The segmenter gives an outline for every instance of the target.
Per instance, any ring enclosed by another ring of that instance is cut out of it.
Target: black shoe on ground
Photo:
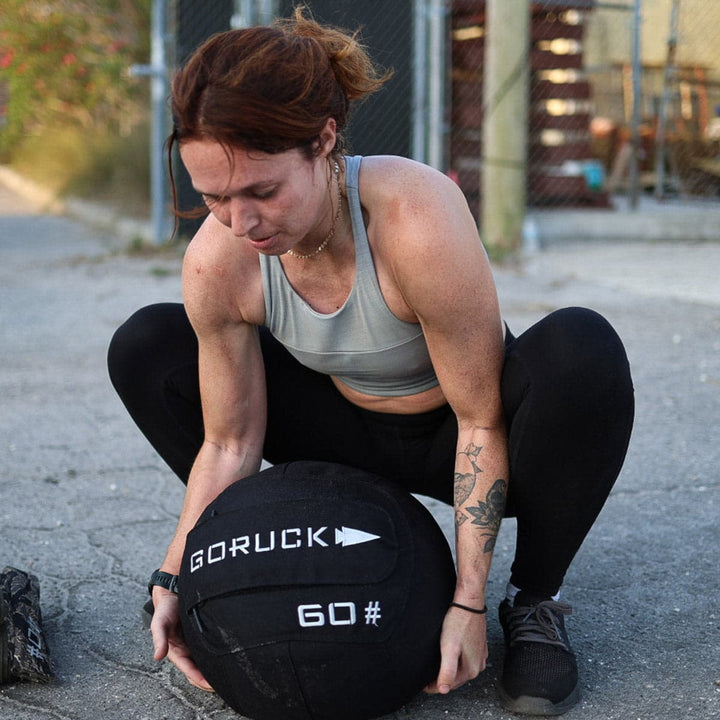
[[[151,624],[154,613],[154,605],[152,599],[149,599],[143,606],[141,610],[141,617],[144,629],[149,629]]]
[[[499,607],[499,617],[504,633],[506,651],[501,678],[498,685],[498,694],[502,706],[513,713],[544,716],[559,715],[571,709],[579,700],[577,664],[564,627],[564,616],[573,613],[569,605],[549,599],[533,598],[522,592],[516,596],[513,608],[505,599]]]

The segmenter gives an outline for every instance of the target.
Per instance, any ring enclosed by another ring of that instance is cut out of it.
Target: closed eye
[[[225,196],[215,195],[203,193],[202,198],[206,205],[210,207],[226,201],[229,197]],[[256,190],[251,193],[252,197],[259,200],[268,200],[275,196],[277,192],[277,188],[273,188],[268,190]]]
[[[254,197],[260,200],[271,199],[276,193],[278,189],[274,187],[267,190],[258,190],[253,193]]]
[[[212,195],[204,193],[203,192],[202,197],[203,201],[209,208],[221,202],[226,199],[226,197],[217,195]]]

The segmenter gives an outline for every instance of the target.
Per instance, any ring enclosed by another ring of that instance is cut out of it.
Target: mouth
[[[261,249],[272,245],[276,238],[276,235],[265,236],[267,237],[255,238],[249,237],[248,240],[253,247],[257,249]]]

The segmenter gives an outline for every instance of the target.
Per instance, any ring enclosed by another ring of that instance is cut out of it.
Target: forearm
[[[485,602],[485,589],[497,537],[505,507],[508,485],[507,441],[504,427],[490,430],[471,426],[461,426],[458,438],[454,485],[455,497],[455,521],[458,574],[455,600],[481,608]]]
[[[201,448],[191,471],[181,512],[175,532],[161,567],[165,571],[175,574],[179,573],[187,535],[194,526],[205,508],[225,489],[234,482],[259,471],[262,461],[261,450],[247,449],[243,451],[233,451],[206,441]]]

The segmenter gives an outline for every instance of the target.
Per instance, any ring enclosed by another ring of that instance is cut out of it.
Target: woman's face
[[[325,234],[324,228],[327,217],[327,158],[322,154],[310,160],[299,148],[276,154],[269,154],[237,148],[228,150],[215,141],[203,139],[185,141],[180,148],[181,157],[191,177],[193,186],[202,196],[213,216],[236,236],[263,254],[282,255],[303,239]]]

